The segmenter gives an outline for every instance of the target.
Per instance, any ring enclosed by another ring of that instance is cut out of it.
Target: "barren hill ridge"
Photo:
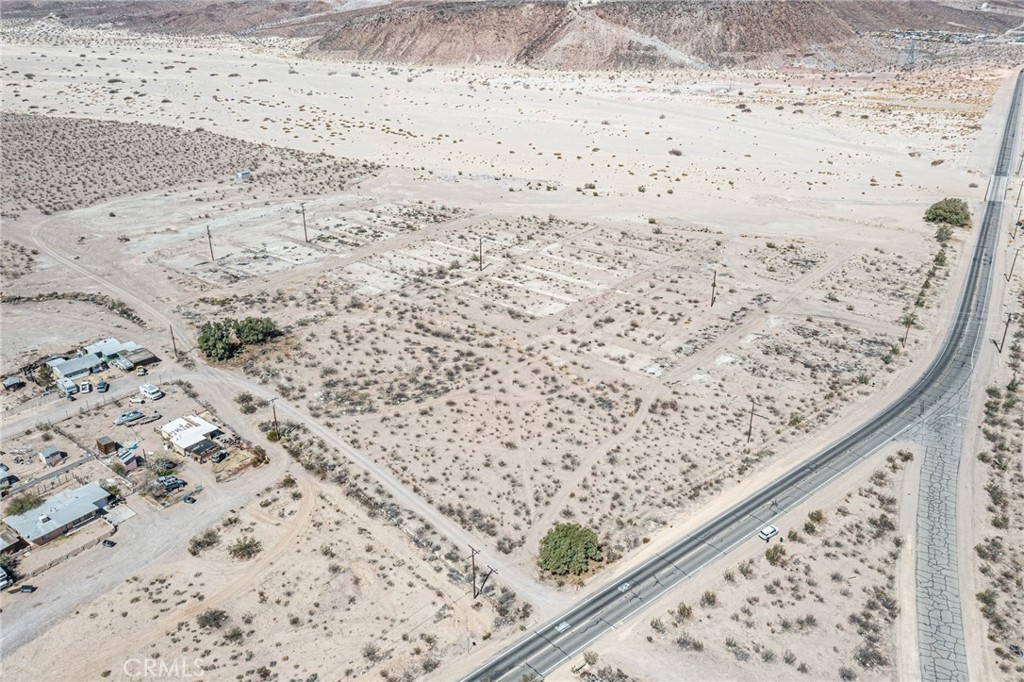
[[[11,1],[4,6],[7,20],[46,18],[74,26],[106,25],[144,31],[186,34],[280,35],[311,38],[310,55],[420,64],[510,63],[560,69],[615,69],[693,67],[720,68],[734,66],[771,67],[794,64],[820,68],[856,69],[891,65],[903,47],[902,41],[877,42],[865,37],[871,31],[930,30],[999,35],[1023,25],[1024,12],[1003,0],[990,3],[986,11],[963,2],[926,0],[627,0],[604,2],[569,0],[516,1],[349,0],[345,2],[302,0],[294,2],[250,1],[154,0],[142,3],[116,0],[96,3]]]

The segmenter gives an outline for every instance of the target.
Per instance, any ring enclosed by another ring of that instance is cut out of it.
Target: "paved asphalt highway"
[[[906,431],[947,400],[951,392],[962,391],[969,381],[985,327],[994,258],[1002,215],[1002,202],[1014,159],[1024,73],[1020,73],[1015,86],[977,240],[951,328],[942,349],[920,378],[898,399],[866,423],[666,550],[558,617],[540,627],[467,677],[466,681],[519,680],[524,674],[542,676],[558,667],[596,639],[744,541],[751,540],[758,530]]]

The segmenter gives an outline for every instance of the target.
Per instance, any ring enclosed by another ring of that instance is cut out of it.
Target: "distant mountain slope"
[[[553,68],[584,69],[661,68],[683,66],[718,68],[736,65],[771,67],[794,63],[821,68],[870,68],[892,63],[902,46],[865,39],[866,32],[892,30],[939,30],[1000,35],[1024,23],[1024,12],[1007,0],[994,0],[987,12],[960,0],[625,0],[606,2],[555,0],[528,2],[509,0],[350,0],[339,2],[320,0],[273,1],[269,0],[104,0],[97,2],[7,0],[3,6],[8,20],[52,17],[72,26],[112,26],[144,31],[189,34],[283,35],[313,38],[310,54],[421,64],[512,63]]]
[[[923,0],[872,0],[854,1],[818,0],[627,0],[587,5],[563,2],[446,2],[390,7],[342,18],[315,45],[313,51],[365,59],[434,64],[484,62],[500,62],[564,68],[626,68],[689,65],[720,67],[733,65],[772,66],[784,58],[809,56],[820,66],[854,67],[879,56],[861,35],[868,31],[894,29],[927,29],[999,34],[1022,23],[1019,18],[996,12],[970,11]]]

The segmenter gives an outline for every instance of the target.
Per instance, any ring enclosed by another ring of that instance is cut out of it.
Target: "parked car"
[[[779,529],[773,525],[769,525],[764,528],[759,532],[758,537],[763,540],[767,542],[773,537],[779,534]]]
[[[102,380],[97,383],[96,389],[98,393],[106,393],[109,388],[109,384],[104,380]]]
[[[113,421],[114,425],[125,425],[142,419],[144,414],[137,410],[134,410],[121,414],[118,418]]]
[[[31,593],[37,590],[36,586],[28,584],[24,584],[18,589],[22,593]]]
[[[66,401],[70,402],[74,402],[75,400],[74,396],[69,394],[66,397]]]
[[[186,482],[179,480],[177,481],[165,483],[165,490],[169,493],[186,486]]]
[[[137,368],[136,376],[146,376],[148,373],[145,367],[140,367]]]
[[[80,392],[84,394],[91,393],[93,387],[90,381],[82,381],[79,385]]]
[[[182,498],[182,501],[188,504],[193,504],[197,501],[196,500],[193,496],[189,495],[187,495]]]
[[[224,460],[228,456],[228,452],[225,450],[221,450],[216,453],[211,457],[211,462],[218,463]]]
[[[107,547],[108,548],[113,547],[117,544],[115,542],[108,539],[104,539],[101,543],[103,547]]]

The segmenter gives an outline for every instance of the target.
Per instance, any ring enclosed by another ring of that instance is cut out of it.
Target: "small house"
[[[4,524],[33,545],[42,545],[84,524],[97,516],[102,512],[110,498],[109,494],[98,482],[91,482],[76,489],[66,490],[49,498],[40,506],[18,515],[11,515],[4,518]]]
[[[64,360],[51,361],[50,364],[56,379],[74,379],[96,373],[102,370],[104,366],[104,361],[94,355],[87,355]]]
[[[245,169],[247,170],[242,170],[236,173],[236,177],[238,180],[249,181],[255,179],[251,170]]]
[[[139,348],[139,345],[133,342],[122,343],[117,338],[108,338],[86,346],[82,350],[85,355],[95,356],[108,362],[113,360],[118,356],[122,354]]]
[[[3,380],[4,390],[11,391],[17,390],[25,386],[25,382],[17,375],[8,377]]]
[[[116,453],[118,449],[118,444],[110,438],[106,436],[103,436],[96,440],[96,446],[97,452],[101,455],[108,455]]]
[[[204,440],[222,435],[221,430],[215,425],[195,415],[191,415],[173,420],[160,428],[165,439],[169,441],[177,452],[183,455],[192,455],[191,450]]]
[[[40,451],[39,456],[46,466],[55,466],[61,462],[65,454],[58,448],[54,446],[49,446]]]

